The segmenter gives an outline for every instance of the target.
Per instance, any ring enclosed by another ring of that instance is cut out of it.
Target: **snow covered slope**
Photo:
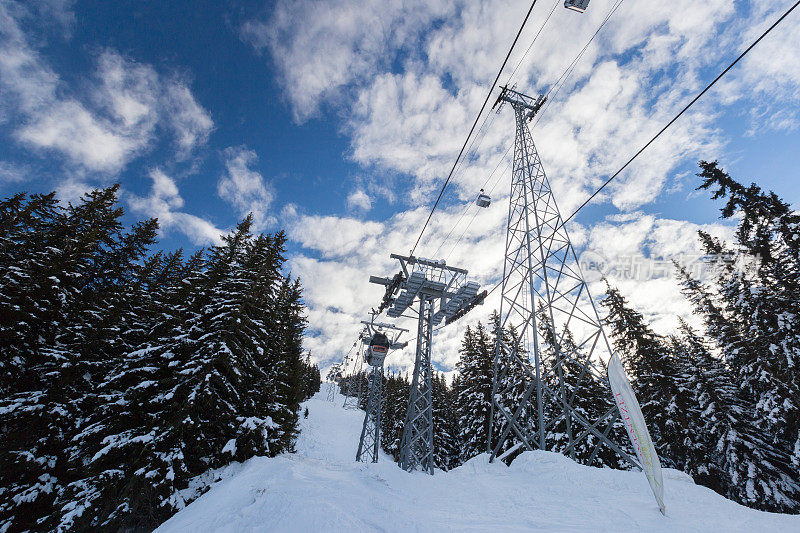
[[[695,485],[686,474],[665,469],[666,518],[660,514],[643,474],[582,466],[558,454],[543,452],[524,452],[509,468],[501,464],[489,464],[486,456],[479,456],[454,471],[434,475],[404,473],[385,455],[378,464],[355,464],[354,456],[363,415],[361,411],[344,411],[341,396],[333,403],[326,402],[324,391],[306,403],[311,416],[303,421],[296,454],[287,454],[274,458],[257,458],[223,469],[220,480],[207,493],[159,527],[159,532],[242,531],[444,531],[448,530],[501,531],[541,530],[553,531],[800,531],[800,516],[779,515],[751,510],[723,498],[709,489]]]

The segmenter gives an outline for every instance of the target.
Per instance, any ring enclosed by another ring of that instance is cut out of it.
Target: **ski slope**
[[[671,469],[664,470],[666,517],[660,514],[643,473],[584,467],[558,454],[546,452],[525,452],[509,468],[500,463],[489,464],[486,456],[479,456],[449,473],[437,471],[435,476],[401,471],[385,454],[378,464],[360,464],[353,461],[364,412],[343,410],[341,395],[332,403],[325,401],[325,383],[322,392],[304,404],[310,411],[309,419],[302,419],[296,453],[270,458],[259,457],[227,467],[218,473],[219,479],[209,491],[163,524],[158,532],[337,531],[525,531],[529,530],[552,531],[800,531],[800,517],[760,512],[736,504],[706,488],[695,485],[687,475]]]

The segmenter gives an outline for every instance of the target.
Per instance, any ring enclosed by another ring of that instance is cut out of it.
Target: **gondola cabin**
[[[564,6],[568,9],[581,13],[585,11],[588,6],[590,0],[565,0]]]
[[[334,375],[333,380],[334,382],[338,384],[339,383],[343,380],[343,376],[342,376],[341,372],[338,372]]]
[[[489,195],[485,194],[482,188],[475,202],[479,207],[484,208],[488,207],[491,203],[491,198]]]
[[[375,333],[370,341],[366,356],[367,363],[371,366],[382,366],[390,346],[390,342],[387,336],[382,332]]]

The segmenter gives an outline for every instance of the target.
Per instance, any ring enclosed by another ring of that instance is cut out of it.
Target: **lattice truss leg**
[[[607,362],[612,352],[560,214],[527,125],[529,102],[509,100],[515,112],[516,130],[513,171],[508,219],[500,317],[503,330],[509,329],[515,333],[506,336],[498,335],[495,353],[492,400],[492,421],[488,444],[492,457],[502,458],[519,449],[552,449],[574,457],[579,446],[583,453],[580,459],[591,464],[600,452],[637,465],[635,459],[614,442],[613,426],[618,414],[601,362]],[[585,398],[580,398],[588,390],[607,401],[601,409],[586,408]]]
[[[401,447],[400,466],[406,471],[420,470],[433,474],[434,463],[433,456],[433,424],[431,379],[432,375],[431,362],[431,349],[433,326],[432,320],[434,303],[431,298],[421,298],[420,303],[415,364]]]
[[[380,434],[383,378],[383,367],[373,366],[369,377],[366,410],[356,457],[357,461],[377,463],[380,444]]]

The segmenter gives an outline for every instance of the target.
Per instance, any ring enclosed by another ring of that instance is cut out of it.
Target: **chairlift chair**
[[[489,207],[491,202],[491,198],[489,195],[485,194],[482,188],[475,202],[479,207],[484,208]]]
[[[588,6],[590,0],[565,0],[564,6],[568,9],[581,13],[585,11]]]

